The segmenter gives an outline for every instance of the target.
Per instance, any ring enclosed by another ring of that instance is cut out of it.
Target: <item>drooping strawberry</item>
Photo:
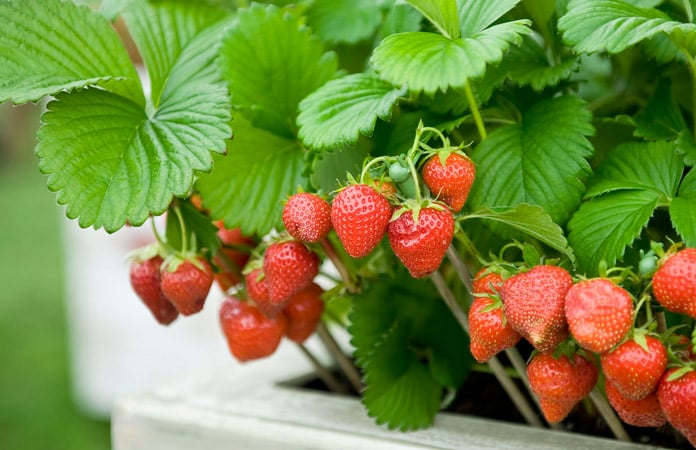
[[[686,248],[668,257],[657,270],[653,277],[652,289],[656,300],[666,308],[671,311],[688,315],[696,319],[696,248]]]
[[[581,347],[599,354],[607,352],[621,341],[632,328],[634,312],[632,297],[625,289],[604,278],[596,278],[581,281],[570,288],[566,297],[565,312],[571,334]]]
[[[270,296],[262,269],[258,268],[253,270],[245,275],[245,284],[248,298],[253,301],[257,308],[268,317],[274,317],[280,313],[285,306],[287,302],[273,303],[270,300]]]
[[[501,351],[517,344],[522,337],[510,325],[505,318],[502,305],[499,299],[483,296],[479,296],[474,298],[468,314],[470,333],[470,350],[475,359],[480,363],[484,363]]]
[[[321,318],[324,307],[324,303],[321,297],[323,290],[320,286],[312,282],[309,286],[292,296],[283,311],[283,313],[287,318],[288,325],[285,334],[290,340],[299,343],[303,343],[315,330]]]
[[[501,288],[501,298],[503,302],[505,315],[511,326],[531,343],[539,352],[547,352],[551,351],[566,338],[568,334],[565,316],[565,298],[574,281],[568,271],[560,267],[548,265],[539,265],[526,272],[519,273],[505,280]]]
[[[685,373],[676,379],[672,379],[676,371],[681,369],[673,368],[666,371],[661,380],[658,386],[657,394],[660,405],[668,421],[688,439],[692,446],[696,447],[696,370],[692,370]]]
[[[331,207],[328,202],[316,194],[310,193],[298,193],[291,196],[286,203],[283,210],[282,217],[283,222],[289,234],[295,238],[303,242],[317,242],[328,234],[331,228]]]
[[[263,271],[265,275],[265,281],[269,294],[270,302],[277,305],[286,301],[293,295],[308,286],[319,272],[319,259],[316,253],[310,250],[302,243],[295,240],[272,243],[266,250],[263,261]]]
[[[572,362],[566,354],[556,358],[550,353],[535,353],[527,368],[527,373],[532,391],[539,397],[542,412],[548,422],[560,422],[570,413],[576,404],[591,392],[598,379],[598,372],[595,365],[579,354],[574,354]]]
[[[612,383],[606,383],[605,390],[608,400],[621,419],[628,424],[639,427],[661,427],[667,422],[660,406],[656,392],[652,392],[640,400],[636,400],[625,397]]]
[[[389,223],[387,230],[388,238],[393,252],[402,262],[413,278],[422,278],[437,270],[453,238],[454,232],[454,219],[451,212],[437,203],[433,203],[428,206],[417,209],[407,209],[394,220]]]
[[[634,339],[630,339],[620,344],[615,350],[601,355],[601,365],[608,383],[613,385],[626,399],[639,400],[644,398],[653,392],[666,369],[668,360],[667,350],[660,340],[651,336],[644,336],[647,351]]]
[[[347,187],[338,193],[332,202],[331,211],[331,222],[337,234],[347,253],[354,258],[359,258],[368,255],[379,243],[385,233],[391,217],[391,207],[387,199],[373,188],[363,184],[355,184]]]
[[[130,281],[133,289],[155,318],[157,322],[163,325],[167,325],[174,321],[178,316],[178,311],[168,298],[163,293],[161,287],[161,278],[160,269],[164,260],[157,255],[144,260],[135,260],[131,263],[130,272]]]
[[[503,279],[501,275],[495,272],[490,271],[487,267],[483,267],[473,278],[472,283],[473,294],[489,294],[493,295],[498,293],[503,283]]]
[[[428,187],[433,195],[451,207],[455,213],[460,211],[465,203],[475,178],[475,165],[467,156],[454,152],[443,158],[438,154],[433,156],[427,161],[423,167],[422,172],[423,181]]]
[[[267,357],[275,352],[283,336],[287,326],[287,319],[281,314],[274,318],[269,318],[252,305],[242,302],[235,298],[229,297],[222,303],[219,313],[220,324],[227,341],[229,349],[234,357],[241,362]]]
[[[214,223],[218,228],[217,236],[219,237],[224,246],[217,251],[221,253],[215,256],[214,261],[221,271],[215,274],[215,279],[224,292],[225,291],[241,282],[241,271],[247,263],[250,257],[250,253],[232,247],[244,247],[253,248],[256,244],[255,240],[243,234],[240,228],[227,229],[222,221],[218,221]]]
[[[180,314],[187,316],[201,311],[210,290],[214,277],[212,269],[208,262],[202,258],[197,258],[193,260],[186,259],[182,261],[176,261],[163,268],[161,275],[161,284],[162,290],[165,295],[174,305]]]

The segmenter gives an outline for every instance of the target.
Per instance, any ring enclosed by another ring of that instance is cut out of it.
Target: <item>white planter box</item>
[[[277,370],[271,364],[260,370],[250,365],[243,370],[228,368],[213,371],[143,394],[123,399],[117,404],[112,420],[112,437],[115,450],[172,450],[195,449],[207,450],[296,449],[363,449],[370,450],[393,449],[533,449],[646,450],[658,448],[575,434],[534,429],[530,427],[465,416],[442,413],[437,416],[435,426],[426,430],[404,433],[378,426],[368,417],[357,399],[281,385],[272,380],[292,373],[292,369]]]

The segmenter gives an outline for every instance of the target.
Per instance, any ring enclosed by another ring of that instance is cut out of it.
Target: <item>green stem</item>
[[[186,234],[186,229],[182,213],[178,205],[175,205],[173,209],[177,217],[181,230],[181,253],[186,254],[188,250],[188,240]]]
[[[420,144],[420,140],[422,133],[423,126],[422,122],[419,122],[419,124],[417,128],[412,146],[407,153],[406,159],[413,159],[415,156],[415,154],[418,149]]]
[[[359,182],[364,185],[364,178],[367,173],[369,168],[377,164],[382,162],[386,162],[386,158],[384,157],[378,157],[371,159],[363,168],[360,177]]]
[[[318,336],[344,373],[356,393],[361,393],[363,389],[363,386],[360,373],[353,363],[344,353],[323,322],[320,322],[317,327],[316,331]]]
[[[474,95],[468,78],[465,84],[465,92],[472,114],[474,118],[477,129],[481,138],[481,140],[485,140],[487,136],[487,133]]]
[[[313,367],[317,375],[332,392],[348,395],[349,391],[332,373],[322,366],[315,356],[302,344],[297,344],[299,349],[306,357]]]
[[[692,112],[693,128],[692,132],[696,133],[696,62],[691,54],[687,51],[683,49],[683,52],[689,65],[692,78],[692,82],[693,108]]]
[[[157,229],[154,217],[151,217],[151,222],[150,220],[152,230],[156,240],[160,246],[166,249],[169,249],[169,245],[163,240]]]
[[[416,194],[416,199],[419,205],[422,201],[421,192],[419,182],[418,175],[413,162],[411,158],[406,158],[411,175],[414,182]]]
[[[617,440],[625,442],[632,442],[629,436],[618,417],[616,415],[607,400],[596,386],[590,393],[590,398],[616,438]]]
[[[694,16],[692,8],[689,0],[685,0],[681,3],[683,3],[685,11],[687,15],[689,22],[693,22],[694,18]]]
[[[324,237],[319,242],[327,256],[333,263],[340,275],[349,293],[357,293],[357,288],[353,280],[349,271],[331,243],[328,238]]]

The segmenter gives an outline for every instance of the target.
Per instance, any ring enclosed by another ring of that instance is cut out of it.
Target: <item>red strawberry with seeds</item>
[[[653,276],[652,288],[656,300],[666,308],[671,311],[688,315],[696,319],[696,248],[686,248],[668,257],[657,270]]]
[[[660,405],[668,421],[688,439],[692,446],[696,446],[696,371],[692,370],[675,379],[670,379],[676,376],[675,372],[681,369],[673,368],[667,371],[663,376],[659,384],[657,394]]]
[[[224,291],[238,284],[241,280],[241,273],[242,269],[247,263],[250,257],[250,253],[229,247],[248,247],[253,248],[256,244],[255,240],[244,235],[239,227],[231,229],[225,228],[222,220],[214,223],[218,228],[217,235],[224,246],[217,251],[224,255],[216,255],[213,262],[222,270],[215,274],[215,279]]]
[[[307,242],[317,242],[328,234],[331,228],[331,207],[328,202],[316,194],[310,193],[298,193],[291,196],[286,203],[283,210],[282,217],[283,222],[289,234],[300,241]]]
[[[255,269],[245,275],[245,281],[248,298],[253,301],[257,308],[268,317],[274,317],[280,313],[285,306],[286,302],[276,303],[272,303],[270,300],[270,296],[262,269]]]
[[[207,261],[202,258],[198,258],[194,261],[190,259],[172,263],[162,271],[161,278],[161,282],[162,290],[165,295],[174,305],[180,314],[187,316],[201,311],[210,290],[214,278],[212,269]]]
[[[556,359],[551,353],[535,353],[527,368],[527,373],[532,391],[539,397],[542,412],[548,422],[560,422],[570,413],[576,404],[591,392],[598,378],[597,368],[589,361],[579,354],[575,354],[572,361],[565,354]]]
[[[520,334],[515,331],[506,320],[500,300],[484,296],[475,297],[468,314],[470,333],[470,350],[475,359],[480,363],[484,363],[501,351],[517,344],[521,338]]]
[[[241,362],[267,357],[275,352],[283,336],[287,326],[287,319],[282,315],[272,318],[267,317],[255,307],[231,297],[226,299],[222,304],[219,314],[220,324],[227,341],[229,349],[235,358]]]
[[[501,275],[491,271],[487,268],[483,267],[473,278],[472,287],[474,294],[497,294],[499,291],[503,283],[503,279]]]
[[[288,325],[285,334],[290,340],[299,343],[303,343],[315,330],[321,318],[324,307],[324,303],[321,297],[323,291],[321,287],[314,282],[304,289],[291,297],[282,313],[287,317]]]
[[[566,297],[565,312],[571,334],[581,347],[600,354],[608,351],[620,342],[632,328],[634,311],[632,297],[626,290],[607,279],[601,278],[580,281],[570,288]]]
[[[331,208],[331,222],[347,253],[354,258],[359,258],[368,255],[379,243],[385,233],[391,217],[391,207],[387,199],[371,187],[363,184],[357,184],[346,187],[334,198]]]
[[[612,384],[626,399],[639,400],[651,394],[656,388],[667,366],[668,358],[666,347],[656,338],[651,336],[644,336],[647,351],[636,340],[630,339],[624,342],[611,352],[602,354],[601,359],[602,368],[608,383]]]
[[[130,272],[130,282],[135,292],[147,307],[158,322],[163,325],[167,325],[174,321],[178,316],[178,312],[174,306],[161,290],[161,276],[160,272],[163,260],[160,256],[155,256],[141,261],[135,260],[131,263]]]
[[[268,289],[270,302],[277,305],[283,303],[296,293],[308,286],[319,272],[319,257],[302,243],[295,240],[272,243],[266,250],[263,262],[263,271],[265,275],[265,282]]]
[[[612,383],[608,382],[605,386],[605,392],[610,403],[621,419],[625,422],[630,425],[641,427],[661,427],[666,423],[666,419],[660,407],[656,392],[651,393],[640,400],[636,400],[625,397],[621,393]]]
[[[505,315],[511,326],[531,343],[539,352],[547,352],[551,351],[566,338],[568,333],[565,315],[565,297],[573,283],[572,278],[568,271],[560,267],[547,265],[536,266],[527,272],[519,273],[505,280],[501,288],[501,298],[503,302]]]
[[[389,223],[387,231],[389,241],[394,254],[399,258],[409,271],[413,278],[422,278],[437,270],[452,240],[454,233],[454,219],[450,211],[440,207],[435,202],[432,206],[428,206],[415,210],[407,209],[393,221]]]
[[[459,212],[465,203],[475,178],[475,165],[468,157],[459,153],[451,153],[445,158],[441,158],[440,155],[434,155],[424,165],[422,171],[422,175],[424,182],[428,187],[433,195],[451,207],[454,212]]]

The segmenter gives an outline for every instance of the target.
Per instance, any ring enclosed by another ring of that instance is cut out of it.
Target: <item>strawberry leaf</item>
[[[180,213],[183,220],[185,229],[187,233],[187,251],[193,251],[198,254],[201,249],[206,249],[210,255],[214,255],[217,250],[222,244],[217,235],[218,228],[211,222],[210,218],[201,212],[189,202],[183,201],[178,203]],[[182,231],[180,222],[176,214],[170,210],[166,218],[166,237],[167,243],[175,249],[180,250],[182,246]],[[197,248],[193,248],[192,235],[194,235]]]
[[[39,100],[45,96],[88,86],[98,86],[120,95],[140,106],[144,103],[139,78],[122,43],[108,21],[101,15],[85,6],[78,6],[72,2],[56,0],[5,0],[0,3],[0,103],[10,100],[18,104]]]
[[[224,220],[228,227],[241,227],[244,234],[249,235],[256,233],[262,236],[281,223],[282,201],[296,191],[298,185],[305,186],[306,180],[302,175],[303,163],[303,154],[296,141],[282,137],[252,125],[246,118],[237,115],[233,123],[235,132],[233,140],[228,143],[229,150],[228,155],[215,160],[215,167],[211,174],[200,175],[197,187],[204,201],[204,206],[210,209],[212,217]]]
[[[361,134],[368,136],[372,134],[377,118],[387,121],[391,115],[392,109],[399,99],[407,93],[405,88],[397,89],[372,75],[359,73],[330,81],[307,97],[300,104],[300,113],[296,121],[300,127],[298,135],[308,147],[318,149],[328,149],[355,143]]]
[[[675,228],[684,241],[687,247],[696,247],[696,171],[691,170],[683,180],[680,187],[678,196],[673,199],[669,208],[670,217]]]
[[[438,31],[445,36],[451,39],[456,39],[460,37],[460,33],[457,6],[456,0],[405,0],[416,9],[433,24]]]
[[[489,208],[510,208],[523,203],[539,205],[549,214],[554,222],[563,225],[580,203],[584,189],[583,180],[590,174],[590,167],[586,159],[593,154],[593,148],[585,136],[592,134],[594,130],[590,122],[591,114],[582,100],[573,96],[564,96],[540,101],[523,114],[521,123],[500,127],[479,144],[471,155],[477,166],[477,175],[468,202],[472,209]]]
[[[331,43],[342,43],[353,44],[370,38],[380,24],[382,13],[380,3],[373,0],[315,0],[306,12],[309,26],[325,41]]]
[[[459,14],[459,21],[462,36],[470,37],[484,30],[517,5],[520,0],[498,0],[493,2],[488,0],[457,0],[457,7]]]
[[[541,91],[548,86],[556,86],[560,81],[568,78],[578,68],[579,58],[575,57],[567,57],[552,65],[543,48],[538,41],[529,37],[525,37],[522,45],[511,48],[503,64],[508,68],[510,79],[523,86],[529,85],[536,91]]]
[[[327,193],[331,192],[339,188],[340,180],[344,180],[347,173],[360,173],[362,164],[369,153],[367,146],[355,148],[348,148],[328,153],[328,151],[317,156],[312,165],[310,180],[313,186]]]
[[[224,153],[224,141],[231,133],[229,126],[230,114],[225,87],[220,81],[214,66],[215,50],[210,44],[210,39],[221,31],[222,24],[207,29],[190,42],[180,55],[170,72],[158,107],[145,109],[134,101],[105,90],[89,89],[59,95],[49,105],[38,134],[40,141],[36,149],[42,172],[50,175],[48,183],[50,189],[58,192],[58,203],[67,205],[67,217],[77,218],[81,227],[103,227],[109,232],[116,231],[127,222],[133,225],[141,225],[150,214],[162,214],[174,196],[186,196],[190,192],[196,172],[211,170],[212,164],[211,152]]]
[[[637,136],[652,140],[672,140],[678,138],[681,132],[688,129],[678,104],[672,93],[671,85],[668,79],[663,78],[659,82],[652,97],[645,107],[634,116],[636,127],[634,134]]]

